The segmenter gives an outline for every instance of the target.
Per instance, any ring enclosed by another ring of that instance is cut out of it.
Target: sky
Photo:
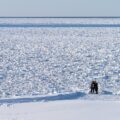
[[[44,17],[49,16],[120,16],[120,0],[0,0],[0,16],[34,16],[40,16]]]

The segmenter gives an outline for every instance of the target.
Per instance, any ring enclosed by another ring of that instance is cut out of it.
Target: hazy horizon
[[[120,16],[120,9],[119,4],[120,6],[120,0],[99,0],[101,1],[95,0],[58,0],[23,0],[17,1],[19,0],[10,0],[12,1],[6,0],[0,0],[0,16],[3,17],[8,17],[6,16],[13,17],[23,17],[21,16],[30,17],[34,17],[38,16],[43,17],[60,17],[64,16],[67,17],[71,16],[74,17],[79,16],[83,17],[88,16],[93,17],[91,16],[98,17],[105,17],[114,16],[112,17]]]

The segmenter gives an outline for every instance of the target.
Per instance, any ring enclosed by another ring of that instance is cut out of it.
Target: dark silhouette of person
[[[94,81],[92,81],[91,84],[90,89],[92,90],[89,92],[94,93]]]
[[[94,88],[97,95],[98,93],[98,84],[95,80],[94,87],[96,88]]]
[[[89,91],[93,94],[94,93],[98,94],[98,83],[96,81],[92,81],[91,84],[90,89],[91,87],[91,91]]]

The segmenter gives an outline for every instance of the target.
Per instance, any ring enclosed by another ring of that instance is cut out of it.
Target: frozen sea
[[[120,18],[0,18],[0,98],[6,98],[19,96],[50,95],[63,93],[76,92],[80,92],[89,93],[89,86],[91,81],[94,80],[98,81],[99,85],[99,93],[102,94],[116,95],[119,96],[120,92]]]

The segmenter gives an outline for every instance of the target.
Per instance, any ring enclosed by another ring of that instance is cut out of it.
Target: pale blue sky
[[[120,0],[0,0],[0,16],[120,16]]]

